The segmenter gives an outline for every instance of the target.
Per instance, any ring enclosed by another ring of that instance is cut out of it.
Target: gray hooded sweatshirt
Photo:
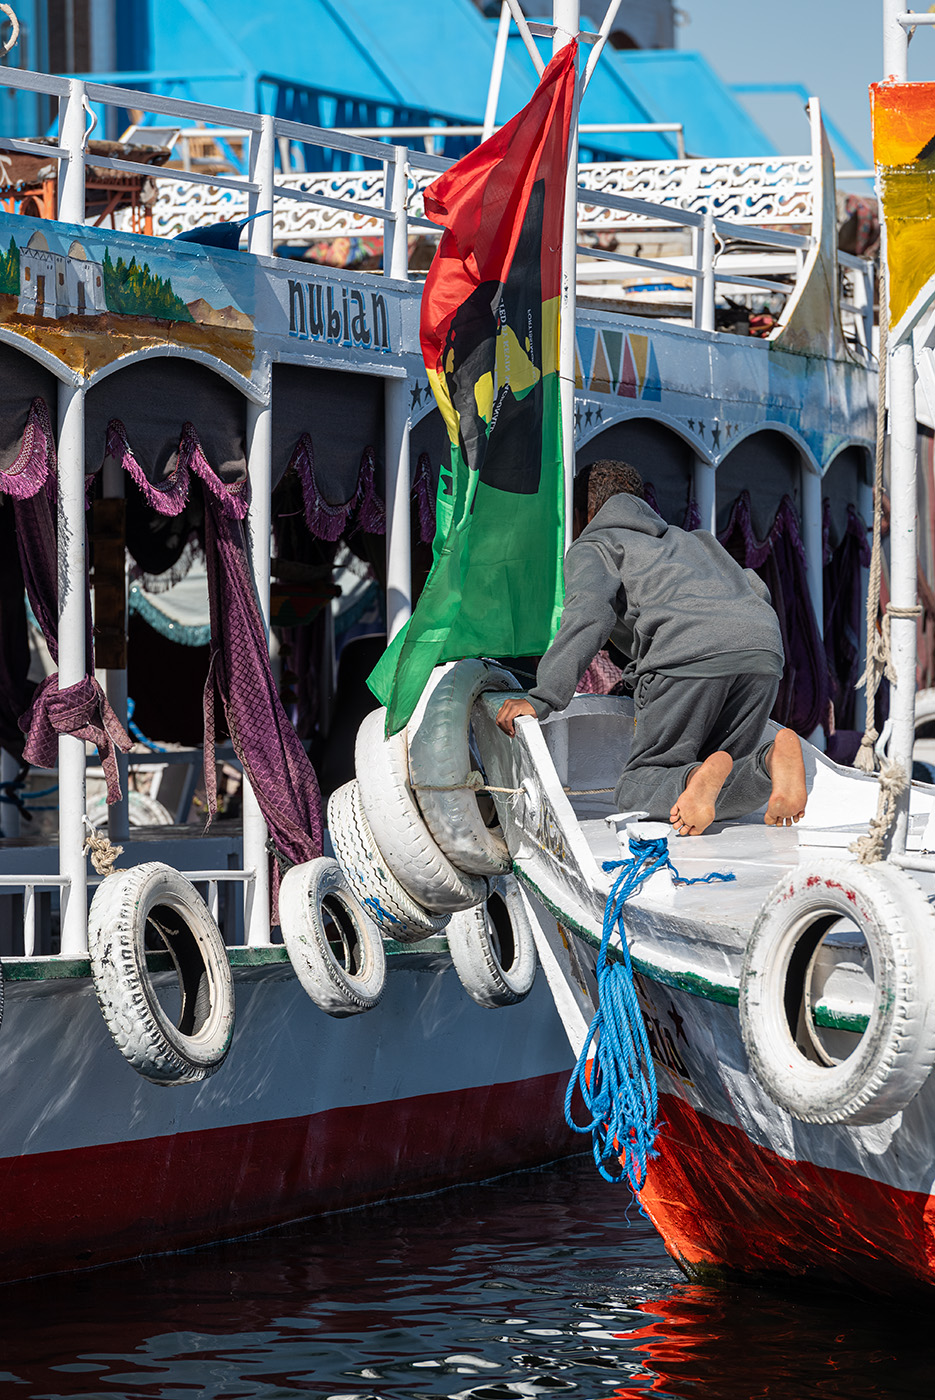
[[[630,684],[648,673],[710,677],[746,673],[781,676],[784,659],[779,623],[764,583],[750,570],[742,569],[708,531],[687,532],[666,523],[644,500],[623,492],[609,499],[569,549],[564,562],[566,598],[559,631],[538,667],[537,684],[528,695],[540,717],[566,707],[589,664],[609,639],[629,661],[623,675]]]

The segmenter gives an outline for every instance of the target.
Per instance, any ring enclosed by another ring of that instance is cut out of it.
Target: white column
[[[496,112],[500,92],[510,26],[510,12],[507,0],[502,0],[501,10],[488,90],[482,134],[482,140],[486,141],[493,133],[496,120]]]
[[[889,355],[888,384],[890,415],[890,604],[895,609],[914,608],[917,604],[917,530],[915,372],[911,342],[899,346]],[[891,691],[890,714],[893,726],[887,757],[911,774],[915,708],[917,618],[891,617],[891,646],[896,683]],[[898,799],[896,820],[892,829],[892,851],[905,852],[910,795],[908,788]]]
[[[578,149],[578,90],[576,85],[571,120],[564,208],[560,318],[559,362],[565,493],[565,549],[571,544],[573,524],[573,501],[575,466],[575,359]],[[553,39],[553,56],[577,36],[580,26],[580,0],[553,0],[553,20],[556,30]]]
[[[247,530],[252,572],[268,641],[269,633],[270,601],[271,466],[272,458],[272,405],[247,402],[248,473],[250,482],[250,504],[247,519]],[[264,946],[270,944],[270,902],[269,857],[267,850],[268,829],[248,777],[243,773],[243,849],[244,869],[254,872],[254,882],[245,884],[244,921],[246,943],[251,946]]]
[[[384,240],[383,267],[384,275],[401,280],[408,280],[408,173],[407,152],[405,146],[392,146],[390,156],[384,164],[386,205],[393,217],[384,219]]]
[[[86,673],[86,571],[84,453],[84,408],[83,385],[59,382],[58,390],[58,495],[59,687],[61,691],[81,681]],[[59,736],[59,873],[70,881],[62,891],[61,953],[79,955],[87,950],[87,866],[84,852],[86,800],[85,743],[71,736]]]
[[[700,528],[716,535],[716,468],[701,457],[695,456],[693,463],[692,492],[700,515]]]
[[[898,21],[897,16],[913,7],[902,0],[883,0],[883,79],[892,78],[903,82],[907,79],[908,36],[906,31]]]
[[[58,187],[58,219],[65,223],[83,224],[85,220],[85,164],[83,148],[87,123],[87,115],[84,107],[85,85],[80,79],[70,79],[68,96],[60,98],[59,113],[59,144],[69,152],[67,159],[60,160]]]
[[[386,379],[385,392],[386,537],[386,558],[387,580],[386,593],[387,641],[391,641],[408,619],[412,610],[411,584],[410,469],[410,402],[409,379]]]
[[[108,836],[113,843],[129,839],[129,797],[128,784],[129,756],[117,750],[117,765],[121,791],[121,799],[108,807]],[[105,675],[105,693],[116,715],[125,728],[127,723],[128,678],[126,669],[117,670],[106,670]],[[125,492],[124,471],[112,458],[108,457],[103,468],[103,496],[108,499],[123,499]],[[125,599],[126,603],[126,574],[124,574]]]
[[[868,640],[867,631],[866,600],[869,583],[869,567],[861,565],[859,578],[860,622],[858,655],[862,658],[866,657]],[[873,517],[873,488],[871,483],[861,479],[858,488],[858,514],[865,524],[872,527]],[[856,726],[862,733],[866,725],[867,711],[865,686],[857,686]]]

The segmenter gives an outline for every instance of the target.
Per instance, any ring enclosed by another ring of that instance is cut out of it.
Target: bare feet
[[[779,731],[766,760],[772,783],[772,790],[764,820],[769,826],[790,826],[804,816],[807,799],[805,770],[800,738],[793,730],[787,728]]]
[[[682,793],[671,810],[670,819],[677,836],[701,835],[715,819],[715,805],[718,796],[733,767],[733,761],[727,752],[719,751],[710,756],[693,771]]]

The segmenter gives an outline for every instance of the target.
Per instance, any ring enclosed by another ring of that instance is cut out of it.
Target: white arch
[[[639,406],[624,404],[618,405],[614,404],[610,415],[606,414],[594,428],[581,436],[576,443],[576,453],[597,436],[608,429],[630,420],[641,420],[654,422],[669,429],[685,443],[696,456],[712,466],[716,464],[707,447],[687,432],[682,422],[668,414],[656,411],[647,412],[644,404]]]
[[[20,351],[29,358],[33,359],[44,366],[61,382],[72,384],[78,383],[82,380],[79,373],[64,363],[51,353],[28,338],[17,333],[4,326],[0,326],[0,343],[4,343]]]

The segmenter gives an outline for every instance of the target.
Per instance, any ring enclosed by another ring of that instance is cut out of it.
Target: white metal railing
[[[70,876],[62,874],[55,875],[1,874],[0,879],[0,896],[22,894],[24,899],[23,912],[23,957],[30,958],[36,955],[36,890],[58,890],[67,897],[71,882]],[[243,884],[245,901],[248,888],[255,880],[255,871],[217,869],[213,870],[180,871],[193,885],[206,885],[205,902],[213,918],[217,921],[218,907],[218,885],[225,882],[239,882]],[[89,878],[87,883],[90,891],[100,885],[104,877]],[[9,961],[9,955],[4,955],[4,961]]]

